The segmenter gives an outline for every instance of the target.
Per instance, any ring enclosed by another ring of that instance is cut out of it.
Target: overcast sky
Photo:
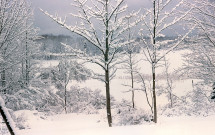
[[[71,12],[73,7],[69,4],[74,0],[29,0],[32,4],[33,9],[34,7],[34,18],[35,22],[34,22],[36,27],[40,28],[40,34],[70,34],[70,32],[62,28],[57,24],[54,22],[49,18],[42,13],[41,12],[39,9],[40,8],[44,10],[50,12],[48,13],[53,14],[58,13],[58,15],[63,17]],[[152,0],[126,0],[126,2],[129,8],[129,10],[138,10],[141,8],[149,7],[151,3],[149,2]]]

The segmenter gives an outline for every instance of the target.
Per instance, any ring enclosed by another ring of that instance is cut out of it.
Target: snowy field
[[[68,115],[63,114],[54,116],[50,116],[42,119],[40,116],[36,115],[37,113],[29,111],[24,111],[29,125],[30,129],[18,131],[19,135],[214,135],[215,133],[214,128],[214,124],[215,116],[201,117],[166,117],[160,116],[157,124],[152,123],[148,123],[140,125],[134,126],[117,126],[110,128],[107,125],[106,119],[103,118],[99,115],[94,115],[72,114],[66,114]]]
[[[111,128],[108,127],[106,118],[106,114],[105,110],[100,110],[98,114],[62,114],[51,116],[44,116],[44,114],[34,111],[24,110],[15,112],[15,116],[22,116],[25,129],[16,131],[20,135],[132,135],[130,134],[137,135],[211,135],[215,134],[214,128],[214,124],[215,116],[199,117],[190,116],[170,117],[160,115],[162,112],[158,108],[158,123],[154,124],[153,122],[149,123],[144,123],[140,125],[134,126],[115,126]],[[112,80],[111,85],[111,95],[118,101],[125,99],[129,101],[131,100],[131,93],[125,91],[128,91],[128,87],[122,85],[131,83],[122,69],[117,71],[117,76]],[[182,80],[178,79],[174,79],[173,86],[173,91],[176,95],[181,96],[188,91],[192,91],[192,79]],[[181,55],[187,51],[176,51],[178,52],[173,52],[168,55],[167,58],[171,64],[170,67],[170,72],[171,74],[176,70],[183,65],[183,61]],[[69,86],[78,86],[82,88],[87,87],[93,90],[100,89],[104,95],[104,83],[97,80],[90,79],[85,82],[80,83],[73,81],[70,82]],[[137,91],[135,95],[135,102],[137,107],[145,110],[149,109],[146,101],[145,94],[141,91]],[[139,63],[139,65],[142,74],[143,73],[150,76],[151,72],[151,67],[147,62],[143,61]],[[58,61],[43,61],[40,66],[45,67],[56,66],[58,63]],[[166,104],[167,100],[165,96],[158,96],[158,107]],[[101,72],[102,70],[90,64],[86,66],[92,69],[96,69],[96,71]],[[164,73],[164,68],[161,67],[157,69],[157,75]],[[158,81],[158,84],[165,84],[165,78]],[[139,59],[143,56],[139,54],[137,56]],[[195,82],[198,80],[194,80],[194,84]],[[150,79],[147,81],[150,82]]]

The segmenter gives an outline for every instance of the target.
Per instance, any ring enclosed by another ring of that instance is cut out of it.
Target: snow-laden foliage
[[[1,0],[0,5],[0,63],[0,87],[1,95],[5,102],[7,108],[15,109],[20,108],[21,104],[17,99],[21,99],[21,96],[17,95],[17,97],[13,94],[18,92],[21,89],[27,89],[30,79],[31,65],[30,59],[32,58],[32,46],[36,46],[34,41],[37,37],[37,30],[33,26],[33,22],[32,18],[33,14],[29,4],[24,0]],[[7,126],[11,134],[13,134],[9,127]],[[1,105],[4,111],[5,107]],[[18,106],[14,106],[17,102]],[[33,51],[36,52],[36,49]]]
[[[211,87],[206,85],[204,84],[206,83],[199,82],[193,86],[193,90],[185,94],[185,96],[179,97],[174,94],[173,95],[174,99],[174,103],[172,107],[171,108],[168,104],[162,108],[163,112],[162,111],[162,115],[171,116],[189,116],[193,115],[198,116],[207,116],[214,115],[215,113],[214,106],[215,106],[214,102],[210,99]]]
[[[143,124],[145,122],[150,122],[152,117],[152,116],[148,114],[148,113],[141,109],[137,109],[132,107],[131,103],[125,100],[123,100],[118,104],[116,106],[115,113],[117,114],[113,116],[116,117],[117,120],[116,125],[120,126],[125,125],[136,125]]]
[[[61,60],[58,65],[57,68],[58,71],[52,73],[56,75],[56,79],[59,80],[65,80],[67,76],[64,76],[67,74],[68,75],[68,79],[70,80],[83,81],[88,79],[91,75],[91,74],[90,70],[89,70],[79,63],[73,60],[74,61],[66,60],[69,58],[64,58],[66,59]]]
[[[215,58],[214,54],[215,48],[215,41],[214,37],[215,31],[214,33],[215,27],[215,4],[214,2],[199,0],[195,0],[189,5],[193,5],[194,9],[191,15],[190,20],[192,23],[198,24],[197,35],[192,37],[188,42],[189,46],[190,52],[185,55],[186,62],[184,66],[185,72],[191,76],[192,77],[199,79],[204,80],[205,83],[211,85],[215,82],[214,78],[215,74],[214,75],[215,68],[214,64]]]
[[[105,97],[102,95],[100,90],[93,91],[88,88],[71,87],[67,92],[67,103],[68,113],[80,113],[93,114],[98,113],[99,110],[105,108]],[[64,97],[64,92],[60,91],[59,90],[56,94],[63,99]]]
[[[190,111],[196,115],[202,115],[206,116],[209,115],[214,114],[215,110],[214,107],[215,105],[210,98],[211,88],[211,87],[206,85],[203,83],[200,82],[195,85],[194,86],[194,90],[192,92],[188,97],[190,98],[192,107],[191,110],[193,111]]]
[[[190,22],[193,23],[198,24],[197,31],[198,35],[192,37],[189,41],[189,46],[190,52],[185,55],[186,62],[183,67],[183,73],[188,75],[193,78],[202,80],[206,86],[209,86],[208,90],[210,91],[210,98],[212,98],[213,87],[215,74],[214,75],[215,69],[214,63],[215,61],[215,55],[214,57],[215,45],[214,31],[215,29],[215,3],[211,1],[205,0],[195,0],[191,3],[189,3],[189,6],[193,6],[195,10],[193,10],[190,18]],[[205,91],[205,88],[199,88],[197,93],[207,93],[207,99],[208,97],[208,91]],[[195,100],[199,102],[195,97],[197,95],[193,95]],[[203,108],[207,106],[199,105],[204,107],[201,108]],[[204,105],[204,102],[200,102],[203,103]],[[204,109],[208,110],[207,108]],[[201,98],[201,96],[198,97]]]
[[[64,106],[64,80],[65,74],[69,70],[64,70],[67,68],[69,69],[70,77],[68,81],[74,82],[72,80],[79,81],[83,81],[89,78],[90,72],[85,68],[77,63],[76,62],[67,63],[67,66],[60,62],[57,66],[45,68],[41,68],[34,72],[35,76],[30,82],[30,87],[22,88],[15,90],[17,91],[12,91],[8,94],[3,96],[7,107],[15,111],[18,110],[26,110],[24,109],[33,110],[38,110],[38,111],[50,114],[62,113]],[[92,91],[88,88],[83,89],[76,87],[67,88],[67,95],[66,93],[68,111],[69,113],[73,112],[86,113],[97,113],[98,109],[103,109],[105,105],[105,99],[103,95],[98,91]]]
[[[21,110],[25,109],[42,111],[47,112],[51,111],[52,112],[57,112],[57,109],[60,108],[60,102],[61,102],[58,98],[51,90],[40,88],[31,87],[26,89],[21,89],[12,95],[8,95],[4,96],[4,99],[7,107],[15,111],[16,110]]]
[[[36,29],[32,26],[33,24],[32,16],[33,14],[28,3],[23,0],[16,0],[10,1],[6,0],[2,0],[1,3],[0,8],[1,6],[0,15],[0,49],[1,61],[0,65],[1,79],[1,91],[4,91],[4,94],[7,90],[11,90],[11,87],[15,87],[18,83],[19,82],[23,83],[23,85],[26,85],[30,78],[29,75],[30,71],[30,67],[29,63],[31,56],[31,51],[30,46],[35,46],[34,40],[37,38],[37,34]]]
[[[193,24],[194,23],[198,24],[199,34],[204,35],[210,43],[210,44],[214,46],[215,44],[214,32],[215,24],[215,14],[214,16],[215,10],[215,3],[209,0],[195,0],[192,2],[190,2],[188,6],[190,6],[194,7],[194,8],[191,15],[190,20]]]

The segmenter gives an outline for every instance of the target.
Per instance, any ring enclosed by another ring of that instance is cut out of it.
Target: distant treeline
[[[40,50],[41,54],[39,58],[40,59],[44,59],[49,60],[56,59],[63,55],[58,55],[61,54],[72,52],[70,51],[65,49],[65,48],[61,43],[67,44],[68,45],[75,49],[79,49],[86,52],[87,53],[93,55],[98,55],[99,53],[98,49],[90,43],[85,39],[81,37],[77,36],[60,35],[44,34],[46,35],[41,35],[41,38],[37,39],[37,41],[40,45]],[[163,49],[167,48],[177,41],[177,37],[158,37],[158,41],[163,44],[162,47],[157,49]],[[133,52],[138,53],[141,51],[141,47],[145,48],[143,47],[145,46],[144,43],[141,41],[144,39],[146,44],[150,42],[150,38],[149,37],[145,37],[142,39],[141,39],[138,37],[136,37],[135,42],[135,46],[133,50]],[[119,49],[119,51],[125,51],[127,47],[128,46],[124,46]],[[189,42],[188,40],[185,42]]]

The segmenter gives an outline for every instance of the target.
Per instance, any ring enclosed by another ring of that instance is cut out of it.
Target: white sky
[[[50,12],[48,13],[53,14],[57,13],[60,16],[64,17],[64,16],[69,14],[73,9],[72,9],[73,7],[69,4],[74,0],[29,0],[32,4],[33,9],[34,7],[34,13],[35,17],[34,18],[35,22],[34,23],[36,27],[40,28],[40,34],[70,34],[70,32],[66,30],[65,30],[58,25],[42,13],[41,12],[39,9],[40,8],[44,10]],[[129,10],[138,10],[141,8],[149,7],[150,5],[150,1],[152,0],[126,0],[126,2],[129,8]]]
[[[49,13],[54,15],[57,13],[60,17],[65,18],[63,17],[67,16],[69,21],[75,21],[73,22],[77,21],[75,20],[70,19],[69,14],[70,13],[74,11],[74,7],[70,4],[75,0],[27,0],[30,1],[32,4],[33,9],[34,7],[34,17],[35,23],[34,21],[35,26],[39,28],[40,29],[39,33],[42,34],[52,34],[59,35],[57,34],[71,35],[71,32],[70,32],[59,26],[56,22],[52,21],[49,17],[45,16],[39,9],[40,8],[44,10],[44,11],[48,11]],[[140,9],[149,8],[153,6],[152,4],[152,0],[126,0],[126,4],[128,5],[128,11],[133,11],[133,10],[137,11]],[[177,3],[178,0],[173,0],[173,5]],[[167,35],[170,35],[168,34],[170,33],[166,32]]]

